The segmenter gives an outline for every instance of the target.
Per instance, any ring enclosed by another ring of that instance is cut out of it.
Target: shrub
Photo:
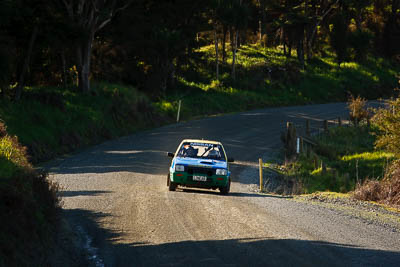
[[[26,148],[20,145],[17,138],[8,136],[5,125],[1,122],[0,127],[0,219],[0,239],[1,243],[0,256],[0,266],[44,266],[43,260],[47,257],[56,224],[57,217],[57,213],[60,203],[57,195],[58,189],[58,185],[48,180],[47,173],[34,170],[27,159]],[[30,250],[33,253],[25,253]]]
[[[374,201],[394,206],[400,209],[400,160],[394,162],[388,170],[386,176],[383,180],[379,181],[368,179],[363,184],[359,184],[356,189],[353,193],[353,197],[359,200]]]
[[[376,125],[379,130],[375,144],[377,148],[384,148],[393,153],[400,158],[400,103],[400,98],[396,97],[398,98],[386,101],[386,107],[374,110],[375,114],[372,118],[372,122]]]
[[[10,161],[17,165],[27,167],[25,166],[30,166],[30,165],[27,159],[26,148],[21,146],[18,141],[19,140],[15,137],[11,137],[7,135],[3,136],[5,137],[0,138],[0,157],[3,157],[9,161]]]
[[[366,106],[367,100],[359,96],[355,99],[353,95],[350,95],[350,97],[348,101],[348,108],[350,112],[350,119],[354,124],[354,125],[358,126],[358,122],[359,123],[364,120],[368,120],[369,118],[369,113],[365,106]]]
[[[7,134],[6,129],[6,127],[4,123],[0,120],[0,138],[6,135]]]
[[[376,180],[366,179],[362,185],[361,184],[357,185],[357,186],[353,194],[354,198],[360,200],[377,201],[382,199],[382,187],[380,182]]]

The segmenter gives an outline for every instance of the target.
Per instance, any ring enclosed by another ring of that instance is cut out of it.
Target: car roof
[[[197,139],[184,139],[181,143],[187,142],[200,143],[205,143],[216,144],[223,145],[220,142],[216,141],[209,140]]]

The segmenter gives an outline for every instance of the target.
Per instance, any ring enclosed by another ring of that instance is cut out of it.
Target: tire
[[[170,180],[170,174],[168,174],[167,181],[168,190],[171,191],[175,191],[177,186],[176,183],[175,183],[171,181]]]
[[[229,177],[228,184],[224,187],[220,187],[219,189],[221,194],[223,195],[227,195],[229,193],[230,189],[230,186],[231,182]]]

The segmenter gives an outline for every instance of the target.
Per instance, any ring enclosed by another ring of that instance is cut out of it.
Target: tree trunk
[[[165,58],[160,60],[160,68],[161,82],[160,84],[162,97],[165,97],[166,95],[168,80],[168,59],[166,55]]]
[[[235,76],[235,67],[236,57],[237,47],[238,37],[239,33],[238,30],[235,30],[235,35],[233,47],[233,51],[232,68],[232,77],[235,82],[236,77]]]
[[[171,62],[169,62],[169,82],[168,87],[170,88],[174,88],[176,85],[176,69],[173,63]]]
[[[287,41],[283,40],[283,50],[284,56],[288,57],[287,56],[286,47],[286,42]]]
[[[75,86],[78,88],[80,88],[81,81],[82,65],[82,49],[81,45],[78,44],[76,50],[76,55],[77,59],[76,66],[77,75],[76,77]]]
[[[18,84],[16,88],[16,91],[15,100],[20,100],[22,93],[23,88],[25,81],[25,76],[28,70],[31,58],[32,57],[33,47],[37,37],[38,31],[38,26],[36,25],[33,30],[31,36],[27,52],[21,72],[18,80]]]
[[[62,49],[61,53],[60,57],[61,55],[62,69],[62,80],[63,88],[66,89],[67,85],[67,77],[66,66],[65,49]]]
[[[315,14],[314,23],[312,27],[311,26],[309,32],[307,35],[306,45],[307,47],[307,58],[308,60],[312,58],[313,56],[313,46],[318,27],[324,20],[328,14],[332,11],[334,6],[339,3],[339,0],[337,0],[337,1],[328,7],[323,13],[320,19],[317,19],[317,14]]]
[[[356,22],[356,26],[357,30],[361,31],[362,29],[362,10],[361,7],[359,11],[358,9],[357,12],[355,20]]]
[[[234,49],[234,34],[233,27],[230,27],[229,31],[230,41],[231,50],[233,53]]]
[[[214,36],[215,44],[216,60],[216,80],[219,80],[219,53],[218,44],[217,31],[218,30],[214,29]]]
[[[82,92],[88,93],[90,89],[90,81],[89,77],[90,73],[91,57],[92,45],[94,37],[94,31],[92,31],[87,41],[83,55],[82,74],[82,84],[81,86]]]
[[[223,32],[222,49],[222,62],[225,63],[226,63],[226,39],[228,28],[226,25],[223,25]]]
[[[285,41],[286,43],[285,36],[285,32],[283,27],[280,27],[279,32],[279,40],[280,44],[283,44],[283,51],[285,57],[286,55],[286,46]]]
[[[265,30],[263,26],[264,25],[266,25],[266,16],[265,7],[263,1],[258,0],[260,1],[259,2],[261,12],[260,29],[260,43],[264,48],[266,44],[263,39],[264,34]]]
[[[304,57],[304,43],[303,38],[305,37],[301,36],[302,37],[298,39],[297,52],[298,59],[300,64],[303,70],[305,68]]]
[[[78,62],[77,66],[78,72],[78,86],[82,93],[88,93],[90,90],[90,78],[89,80],[90,73],[91,57],[91,53],[94,36],[94,31],[90,31],[88,38],[83,42],[81,47],[79,48],[78,49]]]

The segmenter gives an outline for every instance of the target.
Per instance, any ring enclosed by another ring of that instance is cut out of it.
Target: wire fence
[[[355,122],[339,117],[316,121],[316,120],[305,119],[303,123],[297,123],[287,122],[285,131],[282,135],[282,141],[284,142],[285,150],[285,161],[295,158],[299,154],[305,153],[308,155],[313,151],[318,142],[314,139],[319,135],[329,132],[329,129],[336,127],[350,127],[354,126],[356,122]],[[282,174],[278,169],[267,167],[263,164],[262,159],[259,159],[260,192],[266,191],[269,192],[274,191],[278,193],[286,193],[290,194],[296,192],[296,182],[289,179],[278,179]]]

